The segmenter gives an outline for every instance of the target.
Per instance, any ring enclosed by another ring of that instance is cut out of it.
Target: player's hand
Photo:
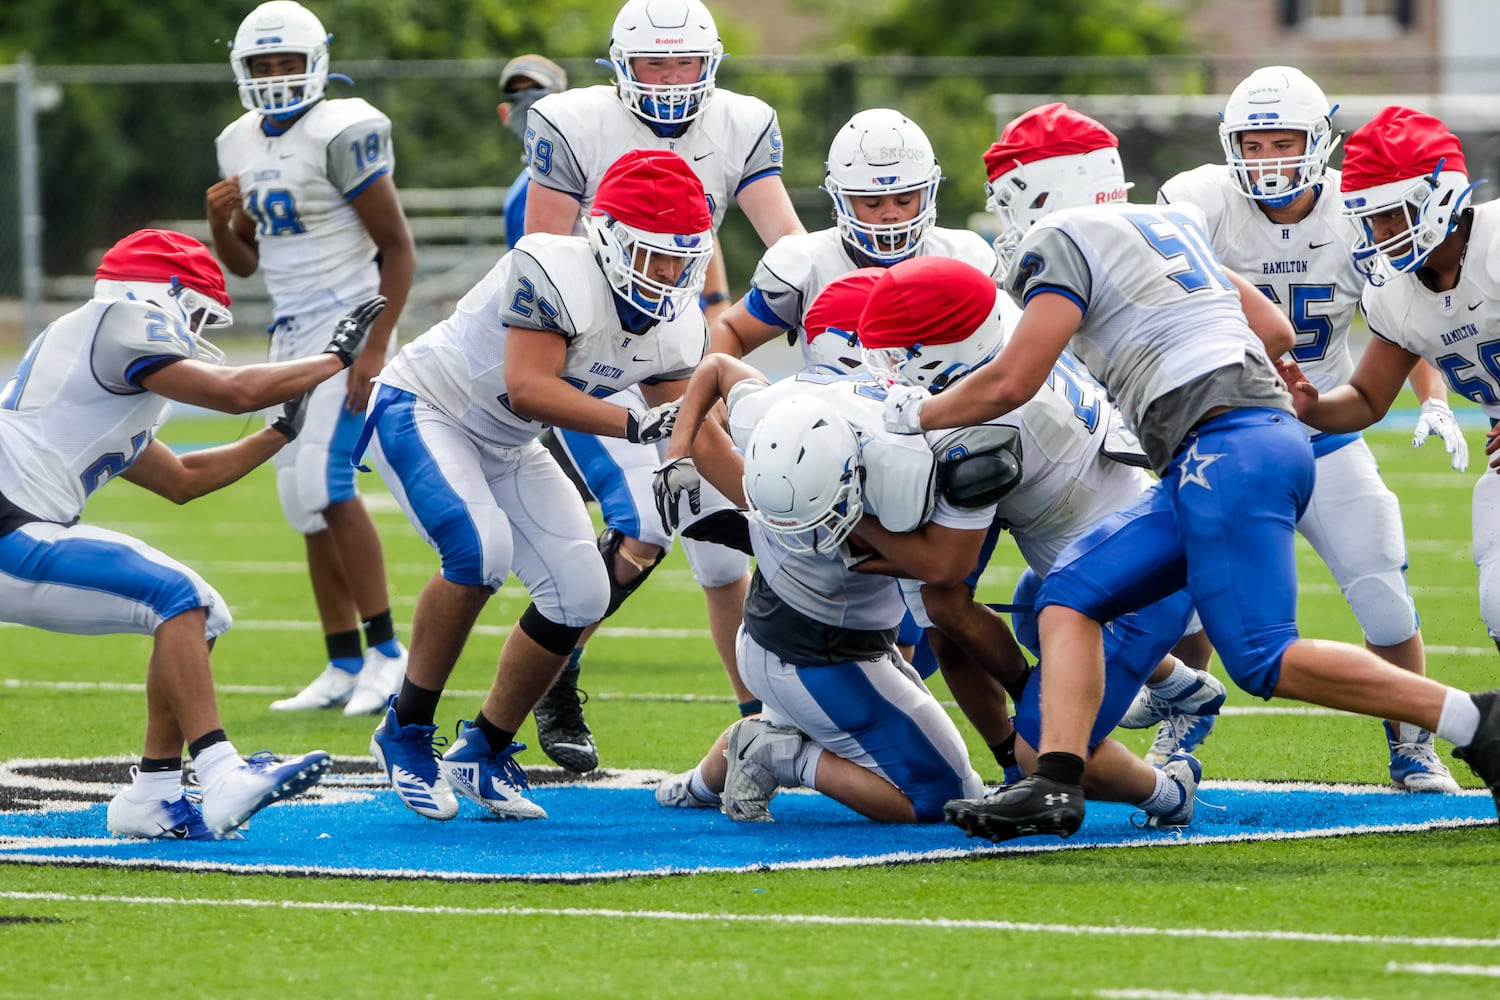
[[[643,413],[633,410],[628,411],[627,416],[626,439],[632,443],[643,444],[662,440],[670,436],[675,425],[680,401],[675,400],[668,403],[653,407]]]
[[[676,532],[681,522],[679,505],[682,494],[686,494],[691,512],[695,515],[701,513],[701,478],[691,457],[683,457],[668,462],[656,470],[653,480],[653,488],[658,512],[665,532],[670,535]]]
[[[1469,460],[1468,446],[1451,408],[1445,400],[1433,398],[1422,401],[1419,412],[1419,418],[1413,433],[1412,444],[1414,448],[1423,447],[1431,434],[1438,434],[1450,456],[1451,467],[1456,471],[1465,471]]]
[[[286,402],[270,427],[284,435],[289,442],[295,440],[304,425],[307,414],[307,404],[309,393],[304,393]]]
[[[349,412],[364,413],[373,389],[374,379],[384,367],[384,358],[370,351],[364,351],[357,357],[347,371],[344,407]]]
[[[1274,367],[1291,395],[1294,409],[1299,419],[1305,420],[1307,415],[1316,407],[1319,397],[1318,390],[1305,375],[1295,361],[1284,357],[1273,360]]]
[[[218,182],[208,188],[206,194],[206,214],[211,227],[228,225],[233,214],[242,204],[242,195],[236,175]]]
[[[385,296],[375,295],[363,301],[337,323],[330,341],[324,352],[334,354],[340,359],[344,368],[348,368],[354,361],[374,321],[384,309],[387,301]]]
[[[1488,430],[1485,446],[1485,454],[1491,456],[1489,466],[1500,473],[1500,424]]]
[[[907,435],[922,433],[921,410],[930,395],[921,387],[898,385],[891,385],[887,389],[883,412],[885,429],[891,433]]]

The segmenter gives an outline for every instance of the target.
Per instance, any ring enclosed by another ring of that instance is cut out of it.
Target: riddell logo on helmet
[[[657,46],[680,46],[684,44],[685,39],[682,37],[657,37],[654,41]]]
[[[1103,204],[1126,201],[1128,197],[1128,189],[1121,187],[1110,191],[1100,192],[1096,194],[1096,204]]]

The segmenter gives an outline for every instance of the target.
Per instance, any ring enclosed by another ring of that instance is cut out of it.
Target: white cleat
[[[375,648],[367,649],[364,658],[364,665],[356,680],[356,684],[343,709],[344,716],[361,716],[372,715],[383,710],[391,696],[398,694],[405,676],[408,657],[407,649],[399,645],[398,657],[388,657]]]
[[[336,668],[329,664],[316,679],[292,697],[271,702],[270,709],[277,711],[304,711],[340,707],[347,703],[358,682],[359,676]]]
[[[215,836],[223,839],[265,806],[295,795],[317,783],[331,765],[330,755],[321,749],[281,760],[267,752],[256,753],[236,766],[225,768],[212,783],[202,786],[202,819]]]

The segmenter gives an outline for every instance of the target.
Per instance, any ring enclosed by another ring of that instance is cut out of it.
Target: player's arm
[[[568,341],[558,333],[512,326],[508,330],[505,349],[505,379],[509,406],[516,413],[526,418],[556,427],[590,434],[638,440],[632,433],[632,423],[639,427],[640,415],[622,406],[595,398],[579,391],[561,378],[567,359]]]
[[[743,464],[721,419],[696,417],[692,435],[682,455],[691,454],[695,468],[737,506],[744,506],[742,487]],[[679,411],[664,461],[673,461],[672,446],[676,444],[679,428],[685,433],[680,406],[685,404],[685,395],[689,386],[698,376],[701,365],[691,378],[640,384],[640,389],[646,401],[654,407],[674,402],[679,402]],[[722,407],[718,405],[719,396],[708,402],[710,413],[722,414]]]
[[[580,200],[571,194],[540,184],[534,175],[528,184],[525,217],[525,229],[527,233],[552,233],[560,235],[572,235],[580,213]]]
[[[1240,295],[1241,305],[1250,329],[1263,342],[1269,358],[1275,359],[1289,351],[1295,346],[1296,334],[1290,320],[1280,308],[1245,278],[1226,268],[1224,272],[1236,287]]]
[[[705,274],[705,282],[701,294],[704,315],[711,326],[729,308],[730,296],[727,273],[721,243],[716,233],[712,238],[713,253],[709,260]]]
[[[926,400],[920,411],[921,429],[928,430],[981,424],[1012,411],[1031,399],[1047,380],[1055,363],[1082,322],[1083,311],[1071,296],[1043,290],[1030,298],[1008,344],[994,360],[969,373],[954,386]]]
[[[387,173],[374,179],[350,202],[378,250],[380,258],[379,293],[387,299],[386,308],[371,326],[364,349],[349,369],[345,406],[349,411],[362,412],[368,401],[373,379],[384,366],[388,345],[413,283],[416,266],[414,242],[392,177]]]
[[[269,426],[233,443],[178,455],[159,441],[153,440],[122,474],[123,478],[178,504],[183,504],[235,482],[277,453],[290,439],[280,431]]]
[[[220,259],[231,272],[241,277],[250,277],[258,268],[258,244],[253,220],[243,211],[241,191],[237,175],[220,181],[210,187],[206,194],[206,211],[213,248]]]
[[[676,421],[666,454],[666,460],[670,461],[695,454],[695,444],[699,429],[710,412],[722,400],[726,399],[735,385],[748,379],[766,381],[766,375],[735,357],[718,353],[710,353],[705,356],[693,372],[682,392]]]
[[[165,398],[226,413],[248,413],[281,403],[300,395],[344,369],[344,362],[335,354],[326,352],[291,361],[234,367],[219,366],[190,359],[177,361],[139,378],[144,388]]]
[[[1409,383],[1419,402],[1423,403],[1432,400],[1440,401],[1447,406],[1447,385],[1440,372],[1424,359],[1419,358],[1408,376]]]
[[[853,535],[877,551],[890,567],[856,565],[861,573],[879,569],[883,574],[915,579],[938,586],[952,586],[963,582],[976,567],[987,529],[959,529],[928,522],[912,532],[897,533],[887,530],[878,519],[867,512],[857,523]]]
[[[710,322],[711,350],[738,358],[743,357],[759,347],[787,333],[786,327],[765,322],[754,315],[748,308],[747,295],[725,310]]]
[[[1369,427],[1384,417],[1419,359],[1417,355],[1379,337],[1372,337],[1348,383],[1320,393],[1304,380],[1288,380],[1298,417],[1319,430],[1331,433],[1350,433]]]
[[[769,247],[785,235],[806,232],[793,206],[780,175],[780,173],[765,175],[743,187],[736,195],[736,202],[755,228],[764,245]]]

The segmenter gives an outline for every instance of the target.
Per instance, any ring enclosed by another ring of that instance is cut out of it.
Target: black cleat
[[[1473,773],[1483,781],[1491,791],[1496,801],[1497,813],[1500,813],[1500,688],[1485,693],[1469,695],[1480,710],[1480,722],[1474,738],[1467,746],[1454,748],[1454,757],[1467,763]]]
[[[598,752],[590,729],[585,720],[582,707],[588,695],[578,690],[578,670],[564,672],[535,708],[534,713],[540,745],[545,754],[558,765],[570,771],[584,773],[598,768]]]
[[[981,799],[953,800],[944,806],[944,819],[964,830],[968,836],[981,836],[996,843],[1029,835],[1054,835],[1067,838],[1081,827],[1085,813],[1084,791],[1080,786],[1068,785],[1035,774]]]

